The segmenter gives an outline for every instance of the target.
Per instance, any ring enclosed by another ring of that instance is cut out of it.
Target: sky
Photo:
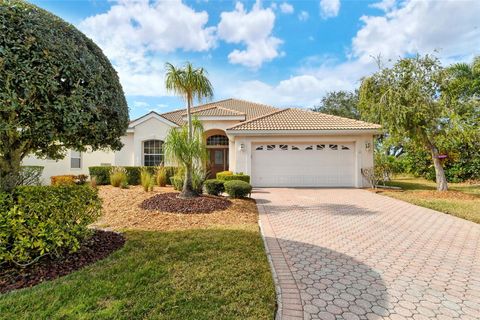
[[[207,70],[214,89],[214,100],[237,98],[282,107],[311,107],[318,104],[327,92],[338,90],[353,90],[358,87],[362,78],[378,70],[375,59],[380,56],[385,63],[417,54],[435,54],[445,65],[458,62],[469,62],[480,53],[480,0],[376,0],[372,1],[336,0],[288,1],[176,0],[133,1],[69,0],[34,0],[33,3],[59,16],[77,27],[99,45],[117,71],[129,106],[132,119],[153,110],[161,113],[184,107],[183,101],[165,90],[164,78],[166,61],[179,66],[188,61]]]

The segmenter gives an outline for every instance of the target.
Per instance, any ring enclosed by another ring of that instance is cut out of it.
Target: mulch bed
[[[37,262],[25,268],[21,268],[16,266],[9,266],[0,268],[0,293],[5,293],[9,291],[33,286],[47,280],[52,280],[70,273],[94,262],[102,259],[123,246],[125,242],[125,238],[119,233],[107,231],[95,230],[94,235],[83,243],[80,249],[74,253],[68,253],[58,258],[47,256],[41,259]]]
[[[179,193],[175,192],[171,192],[169,193],[161,193],[144,200],[140,205],[140,209],[178,213],[209,213],[214,211],[225,210],[231,205],[231,201],[227,199],[219,197],[203,195],[189,199],[184,199],[178,198]]]

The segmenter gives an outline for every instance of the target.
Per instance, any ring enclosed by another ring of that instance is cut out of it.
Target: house
[[[368,185],[361,175],[361,168],[373,167],[373,138],[380,130],[380,125],[294,108],[281,109],[262,104],[235,99],[227,99],[194,107],[191,112],[203,123],[207,147],[210,155],[210,168],[212,175],[223,170],[242,172],[251,176],[253,186],[260,187],[362,187]],[[27,165],[43,165],[45,179],[52,175],[65,174],[88,174],[88,166],[106,165],[127,166],[157,165],[163,162],[162,145],[170,129],[183,125],[187,121],[185,108],[161,114],[153,111],[131,122],[125,136],[121,138],[124,146],[119,152],[100,151],[81,153],[72,151],[65,159],[58,161],[29,158],[23,162]]]

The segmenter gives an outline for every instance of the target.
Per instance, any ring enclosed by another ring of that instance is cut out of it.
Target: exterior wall
[[[31,155],[23,160],[22,165],[36,165],[44,167],[42,175],[42,184],[50,184],[50,177],[57,175],[70,175],[89,174],[88,167],[92,166],[107,165],[114,165],[115,155],[113,151],[107,151],[83,152],[81,155],[81,168],[70,168],[70,151],[69,149],[64,159],[59,160],[39,159]]]
[[[165,141],[171,126],[166,123],[161,121],[154,118],[152,118],[140,124],[135,127],[132,136],[132,140],[131,144],[132,148],[131,151],[126,152],[127,154],[126,158],[129,158],[131,153],[133,153],[133,163],[129,165],[139,166],[143,165],[143,142],[147,140],[157,139],[160,140]]]
[[[373,167],[373,135],[369,134],[367,135],[341,135],[309,136],[235,136],[234,147],[230,149],[235,153],[234,160],[230,162],[231,171],[238,172],[242,172],[246,174],[251,175],[252,144],[259,143],[276,142],[299,143],[340,142],[353,142],[355,145],[355,170],[356,174],[355,179],[355,187],[367,187],[368,183],[363,177],[361,173],[361,168]],[[370,143],[370,149],[366,150],[366,143]]]
[[[120,166],[133,166],[134,164],[134,133],[129,133],[128,132],[126,136],[121,137],[121,141],[124,145],[120,151],[115,152],[115,165]]]

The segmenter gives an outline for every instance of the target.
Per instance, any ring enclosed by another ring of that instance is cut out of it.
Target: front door
[[[210,163],[209,167],[210,171],[210,178],[215,178],[217,173],[219,172],[228,170],[228,149],[226,148],[211,148],[207,150],[209,150],[210,158]]]

